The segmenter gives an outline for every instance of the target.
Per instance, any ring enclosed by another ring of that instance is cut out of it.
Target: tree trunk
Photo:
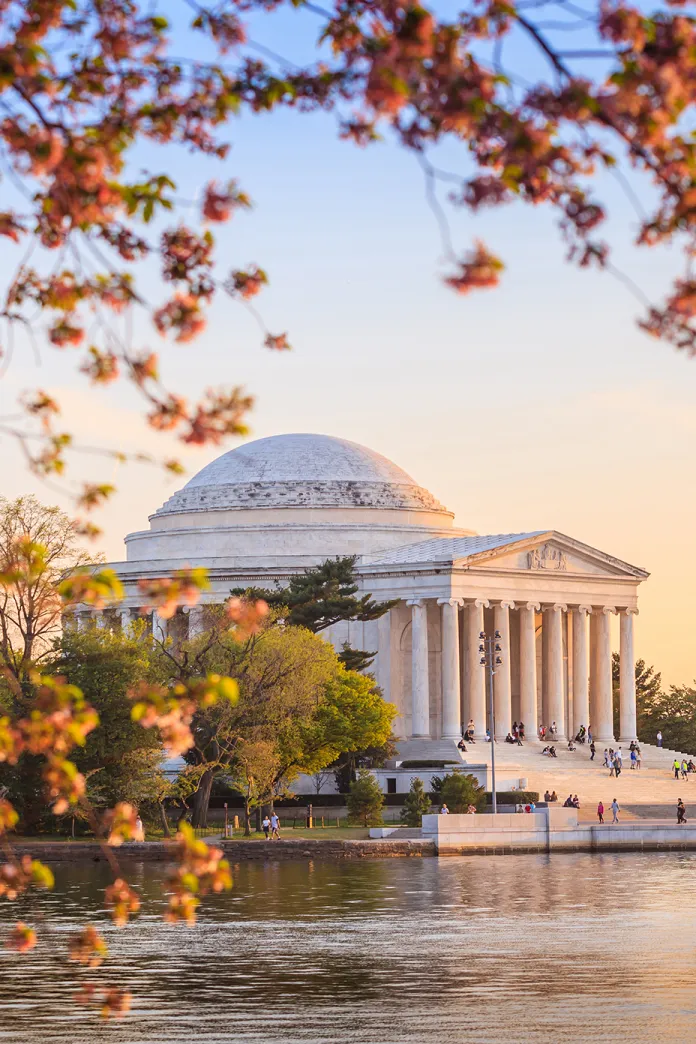
[[[178,831],[180,825],[185,819],[189,810],[189,807],[184,799],[182,797],[180,811],[176,821],[176,827]]]
[[[164,803],[160,801],[159,803],[160,813],[164,836],[166,838],[171,838],[171,831],[169,826],[166,812],[165,808]]]
[[[244,818],[245,821],[244,826],[244,835],[247,837],[251,836],[250,818],[251,810],[249,799],[245,795]]]
[[[198,788],[194,796],[194,808],[192,820],[193,827],[203,827],[207,826],[207,819],[209,804],[213,781],[213,773],[210,768],[203,773]]]

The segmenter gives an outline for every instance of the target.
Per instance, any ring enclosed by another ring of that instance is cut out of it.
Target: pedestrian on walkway
[[[623,766],[623,758],[622,749],[620,745],[615,754],[615,758],[618,759],[621,770]]]
[[[639,770],[641,766],[642,757],[640,747],[636,746],[635,750],[636,758],[636,769]]]
[[[280,821],[278,816],[274,811],[271,817],[270,821],[271,829],[271,839],[280,839],[279,829],[280,825]]]
[[[605,748],[604,751],[604,767],[610,767],[609,764],[609,753],[607,748]]]
[[[688,768],[687,764],[686,759],[682,759],[681,766],[681,773],[682,779],[688,781]]]
[[[687,822],[685,814],[685,806],[681,798],[679,798],[677,804],[677,825],[684,824]]]
[[[590,744],[590,751],[591,755],[590,760],[593,761],[595,757],[596,749],[594,742],[593,740]]]
[[[270,819],[267,814],[262,821],[262,826],[266,841],[269,837],[270,830],[271,824]]]
[[[679,759],[675,759],[673,764],[674,774],[674,778],[678,780],[680,772],[680,763]]]
[[[656,740],[658,748],[661,748],[662,746],[663,739],[661,731],[657,732]]]
[[[631,762],[630,766],[631,770],[635,770],[637,761],[637,757],[636,752],[634,747],[630,753],[630,762]]]
[[[618,755],[615,755],[613,764],[615,770],[615,774],[617,778],[621,774],[622,768],[622,763]]]
[[[610,807],[611,807],[613,815],[612,823],[615,824],[619,822],[618,815],[620,807],[615,796],[612,802]]]
[[[604,807],[603,803],[600,798],[597,808],[597,814],[600,825],[604,823]]]

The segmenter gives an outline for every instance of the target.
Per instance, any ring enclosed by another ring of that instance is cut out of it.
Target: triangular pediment
[[[609,576],[644,579],[649,575],[644,569],[630,564],[555,531],[548,531],[530,535],[509,543],[456,558],[453,562],[454,567],[460,566],[530,572],[546,575],[556,574]]]

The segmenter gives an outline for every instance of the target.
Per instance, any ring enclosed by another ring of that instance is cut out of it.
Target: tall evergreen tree
[[[316,633],[342,621],[358,620],[363,621],[378,619],[396,605],[398,600],[378,602],[369,593],[356,598],[359,588],[355,575],[355,555],[326,560],[319,566],[310,568],[300,575],[292,577],[287,587],[277,586],[273,589],[253,588],[232,590],[231,594],[268,602],[270,607],[287,609],[285,619],[289,624],[304,627]],[[353,649],[347,641],[338,657],[349,670],[366,670],[377,653]]]
[[[369,770],[361,769],[358,774],[358,778],[351,784],[346,803],[348,808],[350,819],[366,827],[379,825],[383,822],[382,813],[384,802],[384,796],[378,782]]]
[[[423,781],[415,776],[411,781],[410,789],[405,799],[400,818],[404,826],[417,827],[421,825],[422,817],[430,811],[431,803],[430,797],[425,791]]]

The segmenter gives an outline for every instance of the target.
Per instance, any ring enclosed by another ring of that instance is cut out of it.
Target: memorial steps
[[[495,744],[496,774],[507,782],[513,775],[527,780],[526,789],[538,791],[542,798],[546,790],[555,790],[561,803],[570,793],[578,795],[582,806],[592,807],[601,799],[607,806],[613,797],[629,805],[675,805],[679,796],[689,805],[691,792],[696,803],[696,774],[690,774],[687,780],[674,780],[672,764],[676,758],[689,760],[690,754],[641,743],[642,765],[641,770],[631,770],[628,744],[621,744],[623,755],[623,771],[618,779],[609,776],[609,770],[603,766],[603,747],[598,747],[594,762],[590,762],[588,745],[577,745],[576,752],[568,752],[565,743],[556,745],[558,757],[554,759],[541,755],[543,743],[531,742],[520,747],[499,741]],[[491,766],[490,743],[478,742],[469,746],[463,764]]]

